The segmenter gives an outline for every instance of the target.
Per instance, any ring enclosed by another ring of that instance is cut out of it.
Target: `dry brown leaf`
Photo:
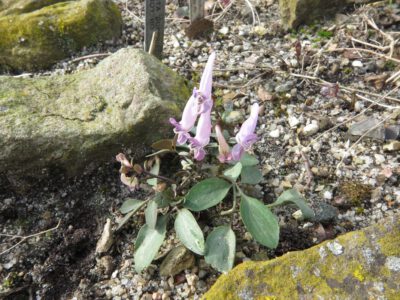
[[[388,78],[388,74],[386,73],[382,73],[384,74],[372,75],[366,76],[364,77],[364,81],[368,83],[372,83],[377,90],[381,90],[384,87],[386,79]]]
[[[261,101],[263,102],[268,101],[272,101],[274,99],[274,95],[265,90],[261,85],[258,89],[257,94],[260,100]]]

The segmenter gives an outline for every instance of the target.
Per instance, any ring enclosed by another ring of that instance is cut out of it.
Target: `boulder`
[[[33,71],[47,68],[58,61],[70,56],[73,52],[98,42],[120,37],[122,26],[122,21],[119,9],[112,0],[74,0],[70,1],[50,0],[1,0],[0,5],[0,71]]]
[[[323,17],[332,16],[344,9],[347,6],[352,6],[355,4],[363,4],[371,2],[375,2],[378,0],[332,0],[328,1],[322,0],[279,0],[279,4],[282,22],[282,24],[285,29],[290,29],[298,27],[299,25],[308,24],[312,23],[316,19]]]
[[[379,299],[398,299],[400,288],[400,214],[397,213],[376,224],[359,231],[351,232],[303,251],[299,251],[288,253],[278,258],[262,262],[246,262],[239,265],[227,274],[221,276],[210,290],[203,296],[203,300],[224,299]]]
[[[159,138],[172,135],[172,127],[167,120],[172,116],[178,117],[180,111],[190,94],[185,80],[155,58],[140,50],[126,48],[119,51],[102,61],[92,69],[69,75],[42,76],[31,78],[0,76],[0,172],[31,174],[40,174],[41,169],[53,166],[63,169],[68,175],[75,175],[90,163],[98,164],[113,157],[125,147],[131,147],[133,151],[129,156],[137,158],[144,154],[146,147]]]

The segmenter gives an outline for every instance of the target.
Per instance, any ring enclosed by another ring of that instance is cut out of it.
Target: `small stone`
[[[337,256],[343,254],[343,246],[338,243],[339,242],[334,241],[333,242],[329,242],[326,244],[328,249],[335,255]]]
[[[258,35],[261,36],[263,36],[267,34],[268,30],[263,26],[257,25],[259,26],[256,26],[253,28],[253,32]]]
[[[314,120],[309,124],[307,125],[303,128],[303,132],[304,136],[310,136],[318,132],[319,128],[318,122]]]
[[[352,66],[355,67],[361,67],[359,68],[363,67],[363,63],[361,61],[357,60],[356,60],[352,62]]]
[[[398,141],[392,141],[389,143],[384,145],[383,148],[384,151],[393,152],[391,151],[396,151],[400,150],[400,142]]]
[[[111,227],[111,220],[109,219],[107,219],[106,223],[103,230],[101,237],[98,242],[96,246],[96,253],[104,253],[108,251],[113,243],[113,235]]]
[[[167,255],[164,259],[160,266],[160,276],[173,276],[183,271],[183,270],[192,268],[195,262],[194,255],[184,246],[180,245],[172,249]]]
[[[291,128],[296,128],[298,124],[299,125],[300,124],[300,120],[295,116],[291,115],[293,116],[289,116],[288,121]]]
[[[314,208],[315,215],[314,217],[314,221],[322,224],[329,225],[336,222],[339,213],[338,209],[331,205],[327,203],[323,202],[316,202]]]
[[[325,191],[323,195],[324,199],[331,200],[332,198],[332,192],[330,191]]]
[[[280,132],[279,128],[278,128],[274,130],[269,133],[269,136],[273,138],[279,138]]]
[[[220,33],[224,35],[228,34],[229,30],[229,28],[225,26],[223,27],[219,30]]]

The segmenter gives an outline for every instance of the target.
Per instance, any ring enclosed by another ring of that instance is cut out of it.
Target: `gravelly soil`
[[[280,246],[274,251],[264,249],[249,239],[240,223],[233,223],[239,237],[236,263],[249,259],[267,259],[294,250],[301,250],[340,233],[364,227],[398,210],[400,202],[400,158],[397,151],[383,151],[383,145],[391,143],[383,138],[358,140],[349,133],[350,126],[363,118],[387,119],[385,125],[398,126],[399,120],[395,100],[388,101],[379,97],[390,93],[391,98],[400,99],[400,94],[395,83],[381,84],[375,76],[387,75],[385,80],[398,70],[398,63],[361,50],[336,50],[340,48],[363,48],[387,56],[389,48],[379,49],[354,41],[354,39],[381,47],[390,47],[390,37],[399,38],[398,6],[368,6],[337,16],[336,20],[325,20],[289,33],[284,33],[280,26],[275,1],[255,1],[260,22],[253,26],[250,11],[245,5],[236,3],[218,20],[221,9],[217,8],[209,18],[215,20],[214,33],[198,40],[186,39],[183,28],[187,23],[182,12],[177,16],[176,1],[168,1],[164,56],[163,62],[190,80],[196,82],[212,48],[217,53],[214,92],[216,106],[239,110],[239,121],[248,115],[248,106],[256,101],[262,105],[258,130],[260,138],[254,149],[262,164],[264,179],[253,192],[266,203],[272,202],[285,188],[294,187],[303,193],[318,213],[319,219],[313,222],[303,222],[292,217],[293,208],[281,208],[276,210],[282,224]],[[107,256],[96,257],[94,250],[106,218],[120,218],[118,209],[124,198],[131,195],[119,181],[118,166],[113,160],[114,153],[110,153],[110,164],[90,170],[80,178],[65,179],[58,170],[48,170],[50,179],[36,182],[24,191],[11,188],[21,184],[11,177],[0,177],[0,215],[1,233],[24,236],[59,226],[51,232],[28,239],[0,256],[0,298],[11,299],[69,299],[74,296],[78,299],[171,299],[199,298],[219,276],[199,257],[192,268],[174,277],[162,279],[157,272],[157,263],[141,275],[133,271],[133,240],[143,219],[141,215],[115,236],[115,243]],[[52,70],[26,76],[37,76],[73,72],[94,66],[101,58],[75,59],[95,53],[113,52],[122,47],[131,46],[141,48],[143,41],[143,3],[139,1],[122,1],[117,1],[124,18],[124,33],[120,40],[86,49],[74,57],[55,66]],[[0,253],[16,244],[21,238],[1,236]],[[172,233],[163,247],[164,252],[178,242]],[[214,214],[201,216],[204,226],[214,223]],[[387,35],[372,27],[368,20],[373,20]],[[399,60],[399,49],[397,45],[392,56]],[[337,90],[323,81],[339,84]],[[384,104],[369,107],[371,100]],[[146,197],[146,192],[139,192],[135,197]]]

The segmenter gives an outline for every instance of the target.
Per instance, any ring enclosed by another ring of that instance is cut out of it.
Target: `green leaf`
[[[178,239],[184,244],[186,248],[197,254],[202,255],[204,254],[205,246],[204,238],[203,233],[200,228],[197,222],[189,210],[185,209],[181,209],[178,213],[174,225],[175,229]]]
[[[139,208],[144,204],[146,203],[146,201],[138,200],[130,198],[128,198],[122,205],[120,209],[121,214],[125,214],[133,210],[135,210],[135,211]]]
[[[152,144],[151,147],[155,150],[165,150],[174,151],[175,149],[175,143],[173,139],[164,139],[157,141]]]
[[[216,228],[209,234],[206,240],[206,248],[205,261],[216,269],[221,272],[226,272],[233,268],[234,260],[235,256],[236,240],[235,235],[233,231],[230,226],[224,225]]]
[[[174,195],[172,190],[173,189],[169,188],[161,192],[157,192],[155,195],[154,200],[159,208],[164,208],[168,206],[174,199]]]
[[[224,175],[231,178],[235,181],[240,176],[242,169],[242,164],[239,162],[232,167],[224,171]]]
[[[241,193],[240,213],[244,224],[246,228],[254,238],[257,241],[261,244],[270,248],[276,248],[278,244],[279,240],[279,227],[276,216],[270,211],[268,207],[258,200]]]
[[[146,224],[150,227],[148,228],[154,229],[156,225],[157,217],[157,205],[155,201],[153,200],[151,200],[148,204],[145,210],[145,214]]]
[[[135,245],[135,253],[134,255],[135,271],[140,272],[151,264],[152,261],[158,252],[162,244],[165,237],[167,220],[168,216],[161,215],[158,219],[156,225],[154,229],[149,228],[148,224],[143,225],[138,234]]]
[[[150,171],[150,173],[157,175],[159,175],[160,167],[160,158],[157,156],[156,155],[154,165],[152,167]],[[146,181],[149,185],[154,186],[158,185],[157,184],[157,178],[151,178]]]
[[[216,205],[224,199],[232,185],[225,180],[218,178],[209,178],[198,183],[191,188],[186,196],[186,200],[184,204],[185,207],[193,211],[201,211]]]
[[[240,161],[243,166],[244,167],[249,166],[253,166],[258,164],[259,163],[258,159],[253,156],[252,156],[246,152],[242,155]]]
[[[291,203],[296,205],[302,212],[304,218],[306,219],[310,219],[314,218],[315,215],[313,210],[308,206],[305,199],[304,198],[297,190],[293,189],[291,189],[284,191],[277,199],[274,203],[273,203],[268,206],[271,207]]]
[[[259,183],[262,179],[263,177],[261,172],[258,168],[257,166],[246,166],[245,168],[244,166],[241,172],[241,183],[246,184],[250,184],[254,185]]]

